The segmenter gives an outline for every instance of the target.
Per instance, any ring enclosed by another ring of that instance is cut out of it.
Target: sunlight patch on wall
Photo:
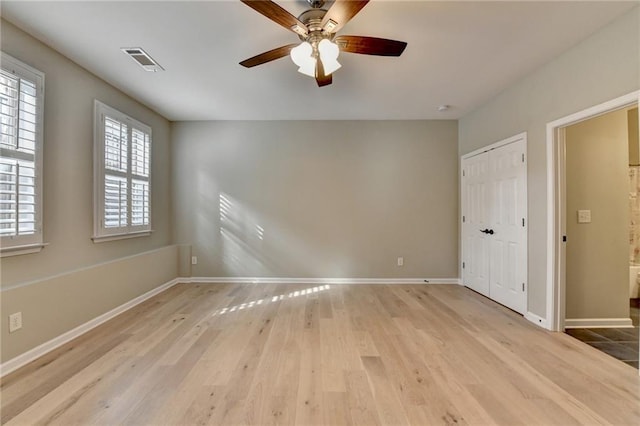
[[[268,274],[269,270],[261,253],[265,236],[265,230],[250,211],[239,202],[226,193],[219,193],[219,211],[220,227],[219,231],[222,238],[222,261],[225,268],[233,274],[244,274],[248,271],[252,274],[257,275]]]

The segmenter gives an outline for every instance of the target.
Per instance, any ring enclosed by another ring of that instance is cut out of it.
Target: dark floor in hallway
[[[639,323],[640,299],[631,299],[630,306],[630,315],[635,328],[591,328],[567,329],[566,333],[606,353],[611,356],[639,369]]]

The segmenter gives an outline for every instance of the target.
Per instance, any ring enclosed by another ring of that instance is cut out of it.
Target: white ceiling
[[[314,80],[299,73],[288,57],[249,70],[237,65],[240,61],[273,48],[297,41],[297,37],[238,1],[118,2],[19,2],[2,0],[2,16],[79,64],[171,120],[236,120],[361,119],[454,119],[477,107],[522,77],[546,63],[637,4],[629,1],[543,2],[372,1],[339,33],[383,37],[409,42],[401,58],[343,54],[338,58],[344,67],[335,73],[332,86],[318,88]],[[156,74],[145,72],[119,49],[123,47],[142,47],[167,70]],[[305,0],[287,1],[278,0],[279,4],[296,16],[307,8]],[[445,113],[436,111],[442,103],[453,107]]]

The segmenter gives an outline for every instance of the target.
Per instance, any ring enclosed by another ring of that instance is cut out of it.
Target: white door
[[[489,152],[489,160],[491,180],[491,197],[490,230],[494,232],[489,235],[490,243],[490,265],[489,269],[490,283],[490,297],[496,301],[516,311],[524,314],[526,309],[527,248],[526,207],[526,173],[525,152],[526,146],[524,140],[520,140]]]
[[[464,210],[462,227],[463,243],[463,284],[468,287],[489,297],[489,240],[488,235],[479,231],[488,228],[489,224],[488,195],[489,196],[488,180],[489,166],[487,153],[476,156],[463,161],[462,165],[463,175],[462,193]]]
[[[463,284],[520,313],[525,313],[527,305],[526,287],[527,271],[527,231],[526,164],[525,160],[526,140],[522,136],[508,140],[494,148],[463,159],[462,196],[463,223],[462,227],[463,261]]]

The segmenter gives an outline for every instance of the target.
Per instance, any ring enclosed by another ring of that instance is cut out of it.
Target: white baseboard
[[[460,284],[460,278],[355,278],[290,278],[268,277],[185,277],[177,279],[184,283],[213,283],[272,284],[375,284]]]
[[[524,314],[524,318],[533,323],[543,328],[548,329],[548,325],[546,319],[539,316],[528,311]]]
[[[0,365],[0,377],[4,376],[55,349],[98,326],[150,298],[175,285],[183,281],[176,278],[149,291],[107,312],[34,348],[1,364]]]
[[[632,320],[629,318],[592,318],[588,319],[565,319],[564,325],[565,329],[574,328],[633,328]]]

